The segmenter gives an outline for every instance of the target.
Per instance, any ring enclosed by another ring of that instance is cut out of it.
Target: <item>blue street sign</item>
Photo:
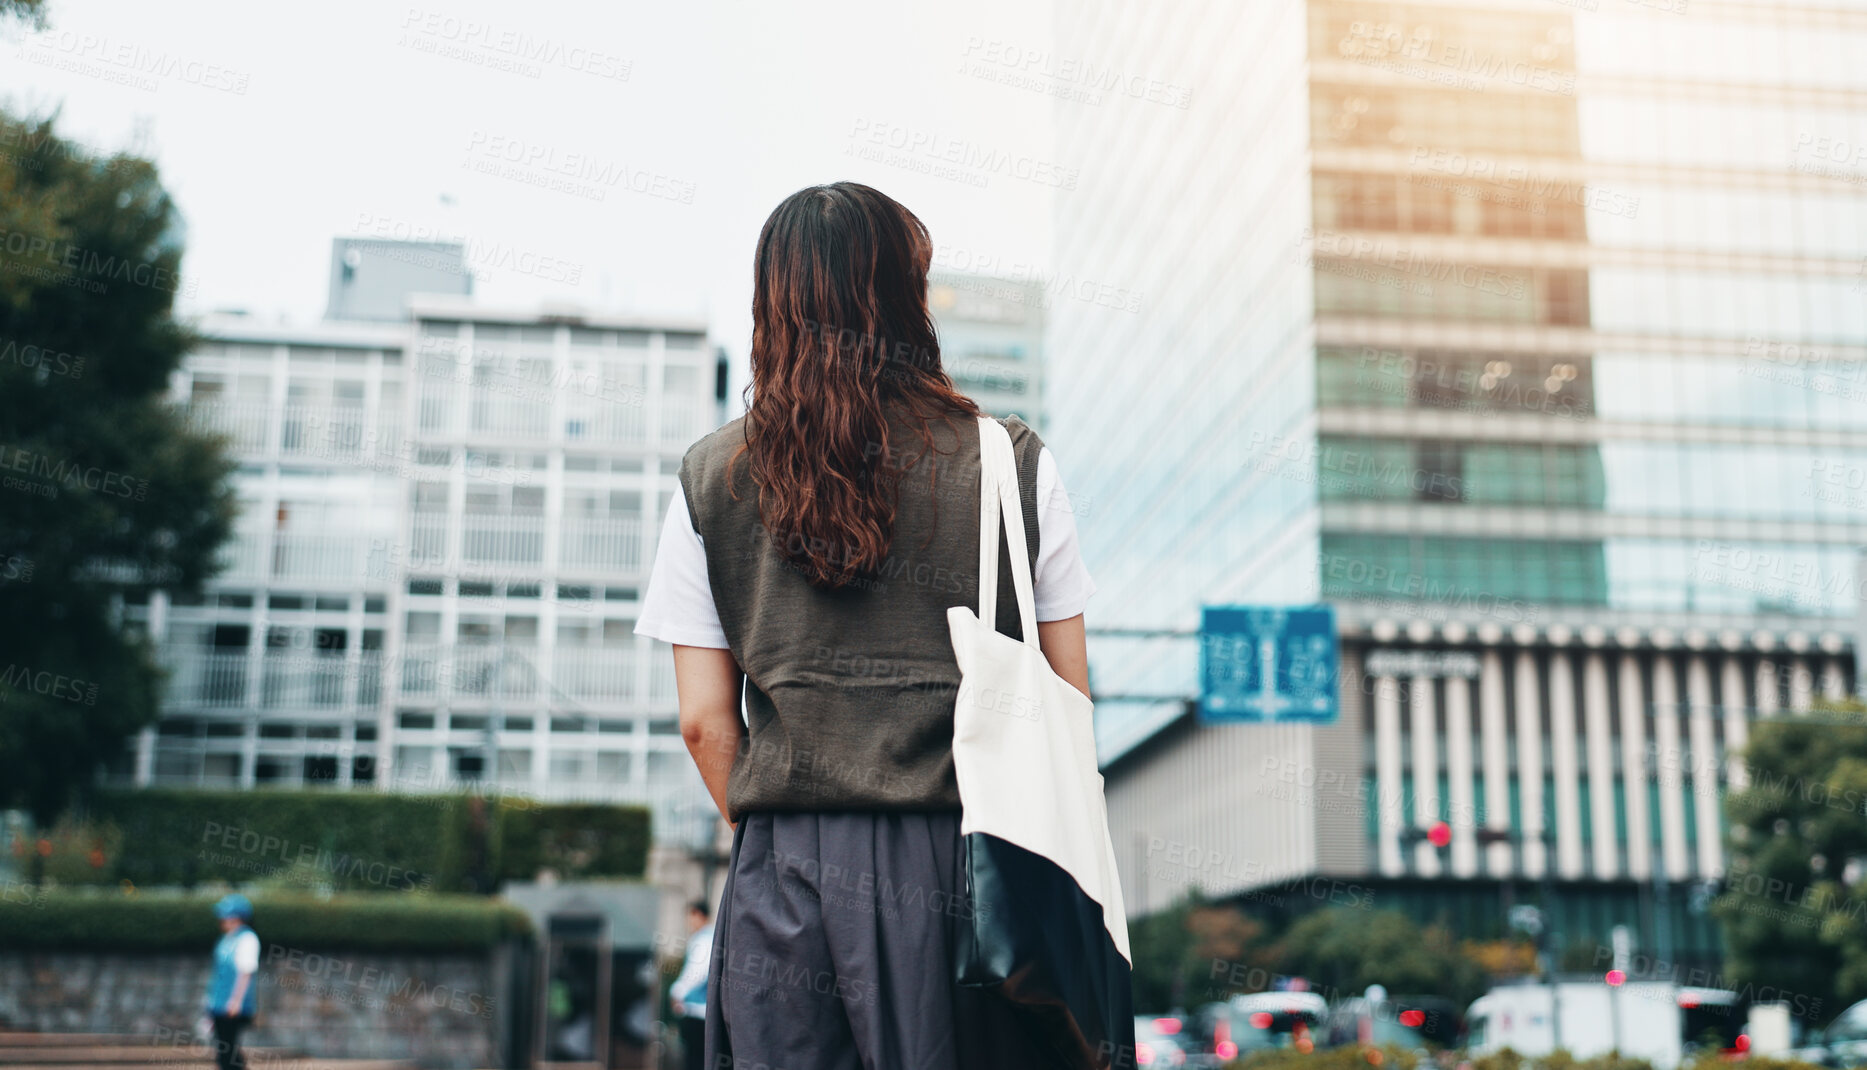
[[[1337,719],[1339,647],[1333,606],[1302,607],[1204,606],[1200,643],[1201,689],[1200,719],[1205,722],[1274,722],[1333,723]]]

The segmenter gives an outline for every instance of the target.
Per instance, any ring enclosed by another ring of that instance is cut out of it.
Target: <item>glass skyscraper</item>
[[[1058,269],[1099,275],[1148,295],[1138,311],[1066,302],[1053,309],[1045,403],[1049,435],[1072,491],[1095,502],[1080,535],[1100,592],[1089,610],[1102,751],[1133,904],[1156,909],[1189,885],[1220,893],[1317,874],[1382,884],[1392,900],[1481,929],[1523,881],[1556,878],[1567,941],[1604,941],[1609,921],[1633,923],[1643,948],[1714,959],[1712,928],[1689,892],[1723,873],[1721,794],[1747,775],[1734,756],[1752,722],[1851,691],[1857,550],[1867,533],[1867,65],[1867,8],[1678,0],[1409,4],[1315,1],[1264,5],[1198,5],[1164,21],[1130,3],[1060,25],[1059,56],[1193,87],[1186,108],[1133,99],[1059,102],[1059,155],[1083,167],[1078,190],[1058,194]],[[1201,603],[1335,603],[1344,645],[1341,721],[1333,726],[1199,726],[1190,711]],[[1409,830],[1438,819],[1454,827],[1448,850],[1412,842]]]

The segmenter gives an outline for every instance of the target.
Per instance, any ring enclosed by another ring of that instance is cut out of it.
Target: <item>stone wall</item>
[[[504,1065],[512,999],[510,962],[504,949],[485,954],[428,954],[309,951],[263,944],[256,1023],[245,1039],[250,1045],[291,1049],[310,1057],[406,1059],[433,1070],[466,1070]],[[136,1033],[168,1038],[188,1034],[201,1011],[211,968],[209,951],[200,954],[0,951],[0,1028],[38,1031]]]

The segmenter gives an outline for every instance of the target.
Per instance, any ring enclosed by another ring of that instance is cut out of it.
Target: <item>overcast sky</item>
[[[1050,259],[1050,186],[1009,173],[971,169],[956,179],[854,154],[907,142],[1050,161],[1050,98],[982,76],[968,65],[990,49],[1043,49],[1050,37],[1050,5],[967,0],[889,10],[859,2],[770,5],[738,0],[670,4],[333,1],[284,9],[246,3],[52,0],[48,30],[30,35],[13,26],[0,44],[0,99],[12,112],[62,112],[61,133],[103,151],[130,146],[155,159],[188,224],[185,313],[237,307],[269,319],[314,320],[322,316],[332,236],[432,234],[467,241],[476,263],[476,294],[491,303],[570,302],[607,310],[701,312],[740,362],[750,330],[750,262],[759,224],[782,197],[802,185],[848,178],[873,184],[911,207],[956,259],[981,255],[1042,268]]]

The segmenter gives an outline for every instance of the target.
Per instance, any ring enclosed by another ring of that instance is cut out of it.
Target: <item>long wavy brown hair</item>
[[[901,475],[936,448],[930,422],[980,414],[942,369],[937,335],[927,306],[927,277],[933,248],[925,225],[904,206],[867,185],[840,182],[801,189],[777,206],[761,230],[755,259],[754,322],[744,444],[731,458],[730,466],[749,456],[762,526],[774,547],[818,589],[839,589],[876,570],[890,552]],[[898,457],[889,441],[889,409],[905,413],[917,426],[923,448],[911,458]]]

